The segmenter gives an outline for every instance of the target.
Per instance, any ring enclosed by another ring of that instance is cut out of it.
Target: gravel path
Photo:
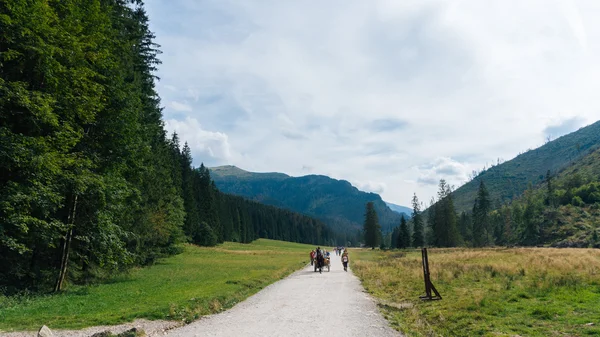
[[[399,332],[392,329],[381,315],[376,305],[369,295],[364,292],[359,280],[350,272],[344,272],[339,256],[332,255],[331,260],[331,272],[325,271],[321,274],[313,272],[313,267],[309,266],[300,271],[294,273],[287,278],[271,285],[228,311],[205,317],[189,325],[171,330],[167,333],[167,337],[242,336],[283,336],[287,337],[312,335],[333,337],[338,336],[352,337],[357,336],[382,337],[401,336]]]

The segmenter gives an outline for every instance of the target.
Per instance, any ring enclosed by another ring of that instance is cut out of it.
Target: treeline
[[[484,181],[480,179],[477,195],[471,212],[456,213],[451,187],[444,180],[440,181],[437,200],[432,200],[430,206],[425,214],[420,211],[421,204],[415,194],[413,198],[413,213],[409,223],[403,217],[401,223],[383,241],[383,247],[397,248],[420,247],[426,245],[438,247],[454,247],[461,246],[474,247],[519,245],[524,246],[536,246],[565,238],[563,232],[570,232],[561,227],[569,224],[561,223],[561,217],[564,213],[569,214],[573,208],[583,208],[600,209],[600,182],[594,175],[572,174],[564,174],[558,180],[548,172],[542,185],[535,187],[531,184],[521,197],[503,205],[493,204]],[[586,241],[577,243],[578,246],[599,246],[598,231],[592,228]],[[591,215],[584,212],[584,218],[592,219]],[[589,224],[593,228],[595,224]]]
[[[209,170],[203,164],[198,168],[193,168],[191,150],[186,142],[180,151],[178,135],[174,134],[170,142],[173,158],[180,163],[181,170],[174,170],[174,181],[179,182],[178,187],[182,196],[186,216],[184,222],[183,228],[187,241],[204,246],[212,246],[225,241],[248,243],[259,238],[264,238],[311,244],[327,244],[334,245],[339,236],[322,222],[304,215],[251,201],[238,196],[229,195],[219,191],[211,178]]]
[[[189,147],[180,148],[176,136],[169,140],[163,126],[160,100],[155,90],[155,72],[159,53],[148,26],[148,19],[141,0],[15,0],[0,2],[0,161],[0,293],[8,294],[25,289],[37,291],[61,290],[66,282],[87,283],[133,267],[150,264],[159,257],[179,252],[178,244],[187,241],[203,245],[211,245],[226,240],[248,242],[258,237],[266,237],[313,243],[327,243],[334,235],[322,223],[303,216],[257,205],[218,192],[204,167],[192,168]]]

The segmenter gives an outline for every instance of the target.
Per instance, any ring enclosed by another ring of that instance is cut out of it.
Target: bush
[[[591,193],[588,198],[588,203],[599,203],[600,201],[600,192],[593,192],[595,193]]]
[[[199,235],[198,241],[197,243],[203,246],[214,246],[217,244],[218,240],[217,236],[214,232],[212,228],[205,222],[201,222],[201,223],[199,227],[198,237]]]
[[[576,196],[574,196],[571,201],[571,203],[574,207],[575,206],[581,207],[585,205],[585,204],[581,198],[582,197]]]

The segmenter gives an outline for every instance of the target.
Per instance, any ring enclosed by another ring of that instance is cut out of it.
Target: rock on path
[[[312,335],[317,336],[343,336],[347,337],[360,336],[380,337],[401,336],[399,332],[392,329],[381,315],[373,299],[365,293],[358,279],[351,271],[344,272],[339,256],[332,255],[331,260],[331,272],[325,271],[321,274],[313,272],[313,267],[309,266],[269,286],[231,309],[218,314],[207,316],[189,325],[171,330],[167,333],[167,337],[252,336],[283,336],[287,337]]]

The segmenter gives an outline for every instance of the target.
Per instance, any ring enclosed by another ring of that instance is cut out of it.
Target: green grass
[[[191,321],[203,315],[215,313],[230,307],[277,280],[304,266],[308,261],[308,253],[313,246],[261,239],[249,244],[225,243],[216,247],[208,248],[186,245],[182,254],[161,260],[152,267],[137,269],[125,275],[118,276],[106,283],[94,286],[71,286],[62,294],[39,296],[0,297],[0,331],[9,331],[38,329],[43,323],[51,328],[82,328],[88,326],[123,323],[137,318],[179,320]]]
[[[418,299],[424,292],[420,250],[389,252],[358,250],[353,253],[353,270],[361,279],[367,291],[380,300],[381,311],[394,327],[410,336],[600,336],[600,250],[585,249],[431,249],[429,255],[432,281],[444,299],[440,301],[424,302]]]

